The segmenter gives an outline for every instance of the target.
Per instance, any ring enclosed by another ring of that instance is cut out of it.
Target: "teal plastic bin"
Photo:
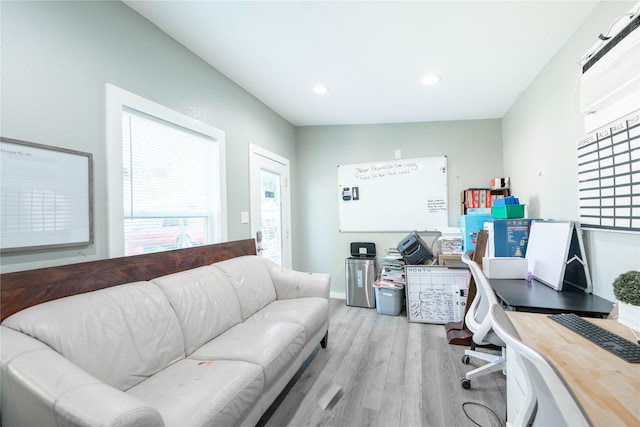
[[[493,217],[496,218],[506,219],[511,218],[524,218],[524,204],[520,204],[516,205],[512,205],[494,206],[491,207]]]

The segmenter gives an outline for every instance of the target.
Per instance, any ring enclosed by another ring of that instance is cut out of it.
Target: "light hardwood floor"
[[[500,373],[486,375],[473,381],[470,391],[461,388],[460,381],[465,372],[485,363],[473,359],[468,366],[460,361],[466,347],[448,344],[443,325],[408,323],[405,311],[398,316],[379,315],[376,310],[346,306],[344,300],[332,299],[328,346],[325,350],[319,347],[257,425],[264,427],[333,426],[357,427],[361,426],[400,427],[438,426],[476,426],[465,414],[465,410],[478,426],[504,426],[506,408],[506,394],[505,377]],[[342,388],[334,404],[325,409],[319,408],[318,401],[333,384]],[[475,403],[484,405],[497,413],[498,419],[487,409]]]

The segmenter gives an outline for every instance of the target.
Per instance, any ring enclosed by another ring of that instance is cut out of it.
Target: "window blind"
[[[217,142],[212,138],[132,109],[124,109],[122,114],[123,180],[123,198],[125,245],[125,255],[160,251],[216,242],[220,240],[219,184],[214,166],[219,163]]]

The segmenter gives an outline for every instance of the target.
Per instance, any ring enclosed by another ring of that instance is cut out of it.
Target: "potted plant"
[[[640,330],[640,271],[631,270],[621,274],[613,281],[613,289],[614,295],[618,301],[618,321],[636,330]]]

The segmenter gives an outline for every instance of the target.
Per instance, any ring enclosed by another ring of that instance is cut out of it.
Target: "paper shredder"
[[[398,244],[397,248],[403,257],[407,265],[419,265],[428,262],[433,256],[432,252],[427,247],[425,243],[415,230]]]

